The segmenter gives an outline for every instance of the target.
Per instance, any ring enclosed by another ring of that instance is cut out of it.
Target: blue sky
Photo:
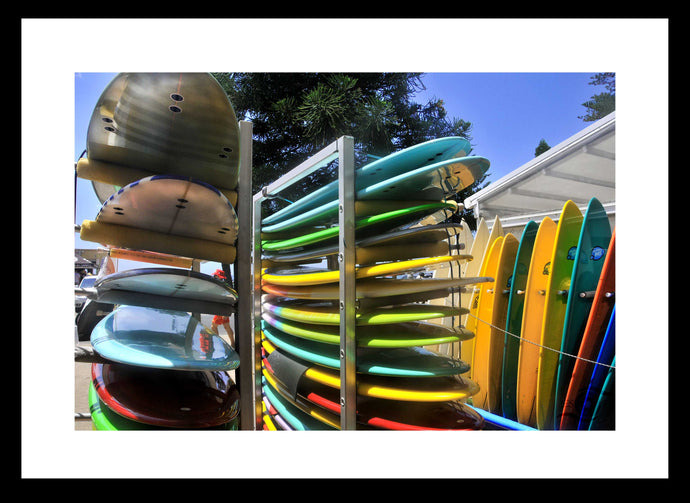
[[[489,180],[495,181],[533,158],[535,149],[542,138],[552,147],[588,126],[577,116],[586,113],[581,104],[594,94],[603,91],[602,87],[589,85],[590,73],[443,73],[425,74],[422,79],[427,89],[413,96],[413,100],[422,103],[435,97],[443,99],[449,117],[461,118],[473,124],[471,135],[475,155],[482,155],[491,161]],[[116,74],[108,72],[75,73],[75,116],[74,155],[76,161],[86,147],[86,133],[93,109],[101,93]],[[77,180],[76,224],[95,217],[100,206],[89,181]],[[96,248],[97,244],[83,241],[75,234],[75,248]],[[119,268],[141,267],[141,263],[120,261]],[[218,264],[206,263],[202,265],[202,272],[214,271]]]

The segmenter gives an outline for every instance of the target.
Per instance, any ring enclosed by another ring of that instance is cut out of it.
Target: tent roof
[[[503,227],[521,226],[531,219],[539,220],[545,216],[558,217],[565,202],[571,200],[584,210],[592,197],[599,199],[609,215],[615,214],[615,111],[510,173],[464,200],[465,207],[474,211],[475,217],[484,219],[490,224],[497,215]]]

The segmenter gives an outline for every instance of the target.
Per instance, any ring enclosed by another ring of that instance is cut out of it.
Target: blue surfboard
[[[236,369],[239,365],[239,356],[227,342],[202,324],[190,313],[132,306],[121,306],[103,319],[94,329],[91,334],[91,344],[98,354],[111,361],[137,366],[162,369],[224,371]]]

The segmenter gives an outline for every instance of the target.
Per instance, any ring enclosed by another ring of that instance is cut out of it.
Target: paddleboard
[[[452,279],[420,278],[410,279],[400,278],[396,279],[386,278],[375,278],[371,279],[363,279],[356,282],[356,298],[374,298],[387,297],[458,288],[468,285],[472,285],[489,280],[489,278],[456,278]],[[261,288],[268,294],[299,299],[332,300],[340,299],[339,285],[335,283],[307,286],[283,286],[266,283]]]
[[[271,296],[261,304],[265,311],[279,317],[298,322],[329,325],[340,325],[340,310],[336,303],[327,301],[306,301],[298,299],[289,299]],[[355,317],[357,326],[366,325],[377,325],[426,320],[448,316],[458,315],[465,310],[458,307],[440,306],[420,304],[406,304],[390,307],[375,307],[357,310]]]
[[[474,370],[472,377],[481,389],[473,398],[472,404],[496,414],[501,412],[502,403],[501,384],[505,335],[503,331],[506,322],[510,285],[519,243],[513,234],[507,233],[503,239],[499,238],[490,252],[487,272],[495,278],[494,283],[487,283],[488,287],[480,293],[478,312],[478,323],[475,337],[476,341],[472,366]],[[496,248],[497,243],[501,246]]]
[[[92,363],[92,381],[100,399],[113,411],[129,419],[148,424],[176,428],[197,428],[218,426],[226,423],[238,415],[240,402],[238,389],[226,371],[181,371],[165,369],[153,369],[115,363],[109,364]]]
[[[535,221],[529,221],[523,229],[512,275],[507,312],[506,327],[506,333],[504,339],[504,348],[502,378],[502,416],[511,420],[517,420],[516,403],[517,371],[521,331],[525,299],[525,294],[530,263],[536,236],[539,226]]]
[[[594,366],[590,361],[595,360],[606,332],[607,327],[615,301],[615,230],[614,228],[596,290],[592,305],[574,366],[563,408],[560,426],[561,430],[572,430],[577,428],[590,377]]]
[[[171,310],[184,311],[227,316],[234,313],[237,300],[237,292],[224,282],[209,275],[197,271],[169,268],[146,268],[128,270],[108,275],[96,281],[94,285],[94,298],[100,302],[157,308]]]
[[[77,162],[77,175],[82,178],[122,187],[137,180],[156,174],[169,174],[194,177],[223,190],[228,195],[236,194],[239,172],[239,125],[232,106],[225,92],[216,80],[209,73],[119,73],[105,88],[94,108],[87,132],[87,156]]]
[[[358,377],[356,386],[358,395],[405,401],[442,401],[466,399],[478,391],[476,383],[459,375],[418,378],[394,377],[363,374]],[[264,339],[262,345],[267,354],[266,361],[272,374],[287,386],[290,391],[294,392],[296,383],[303,377],[340,390],[340,375],[339,371],[307,362],[277,348]]]
[[[385,325],[357,326],[356,339],[357,345],[361,347],[384,348],[393,348],[423,346],[460,341],[475,335],[459,327],[453,328],[422,321]],[[311,324],[295,322],[263,311],[261,319],[272,327],[293,336],[334,345],[340,345],[340,335],[339,326]]]
[[[468,155],[472,149],[468,140],[458,137],[447,137],[428,141],[393,153],[367,164],[356,170],[355,189],[357,190],[413,170],[423,166],[455,157],[463,157]],[[338,199],[339,181],[335,180],[306,195],[288,206],[264,218],[261,223],[267,225],[283,221],[334,200]]]
[[[146,430],[166,430],[170,431],[173,428],[169,428],[142,423],[129,419],[110,410],[106,404],[99,398],[92,381],[89,384],[88,396],[89,408],[92,422],[95,430],[100,431]],[[217,429],[228,430],[239,430],[239,414],[229,421],[219,426],[208,428],[199,428],[213,430]]]
[[[471,185],[485,174],[489,166],[489,161],[481,157],[465,157],[450,159],[419,168],[399,175],[384,179],[376,183],[359,186],[357,176],[355,182],[356,188],[355,199],[359,201],[392,200],[403,201],[407,200],[422,201],[439,201]],[[336,196],[324,204],[273,224],[269,224],[264,220],[262,226],[262,233],[284,232],[314,225],[324,225],[338,220],[339,200]]]
[[[413,377],[425,377],[443,375],[455,375],[464,373],[469,370],[469,365],[465,362],[444,356],[420,347],[382,348],[357,347],[356,368],[358,373],[381,375]],[[341,365],[340,349],[335,345],[309,340],[290,335],[262,322],[262,333],[273,345],[306,361],[332,368],[339,369]]]
[[[527,426],[536,427],[535,403],[539,354],[539,345],[541,336],[545,301],[545,295],[550,273],[552,256],[556,233],[556,224],[550,217],[544,217],[540,223],[535,239],[525,291],[525,300],[519,346],[516,392],[516,409],[518,422]]]
[[[335,283],[339,281],[340,271],[315,267],[298,267],[283,267],[269,268],[262,271],[261,282],[284,286],[296,285],[303,286]],[[448,262],[470,260],[467,255],[446,255],[440,256],[390,262],[357,267],[355,273],[356,279],[371,278],[379,276],[394,276],[417,271],[429,271]]]
[[[589,428],[597,402],[602,391],[604,383],[615,358],[615,307],[614,305],[603,341],[595,361],[596,361],[589,383],[578,425],[578,430],[585,430]]]
[[[457,211],[458,207],[457,203],[453,201],[432,201],[424,204],[413,204],[408,207],[367,216],[362,218],[356,219],[355,224],[356,234],[361,237],[381,233],[399,227],[410,225],[431,214],[439,214],[438,218],[439,222],[445,220]],[[280,238],[262,240],[262,250],[272,251],[298,248],[319,243],[327,243],[330,239],[336,242],[339,235],[339,225],[316,230],[312,228],[303,233],[296,233],[286,238],[284,233]],[[262,236],[266,235],[262,228]]]
[[[541,430],[554,428],[554,407],[557,367],[559,351],[562,343],[564,322],[568,296],[583,219],[582,213],[572,201],[566,201],[559,218],[551,261],[551,271],[547,285],[541,337],[536,396],[536,412],[537,428]]]
[[[589,426],[589,430],[615,430],[615,356],[612,361],[613,368],[609,368],[608,372],[591,419]]]
[[[356,248],[355,252],[357,264],[366,264],[377,262],[426,257],[451,254],[444,240],[463,231],[462,227],[457,224],[447,223],[433,225],[401,229],[374,235],[356,240]],[[275,262],[300,262],[335,255],[340,251],[337,242],[324,246],[305,247],[299,250],[279,251],[270,251],[262,250],[262,258]]]
[[[239,366],[239,356],[225,340],[204,325],[190,313],[132,306],[121,306],[103,319],[93,330],[90,338],[93,349],[101,356],[111,361],[131,365],[162,369],[193,370],[233,370]]]
[[[235,246],[238,230],[238,220],[233,206],[224,195],[212,186],[199,180],[170,175],[155,175],[134,182],[122,188],[104,203],[94,221],[85,220],[80,227],[80,239],[120,247],[177,255],[226,263],[234,262],[236,251]]]
[[[611,239],[611,230],[607,215],[602,205],[596,198],[592,198],[585,213],[580,234],[568,295],[561,346],[558,358],[554,396],[554,419],[556,427],[560,426],[563,405],[574,366],[575,356],[578,352],[592,305],[593,297],[586,293],[595,291],[605,259],[606,251]]]

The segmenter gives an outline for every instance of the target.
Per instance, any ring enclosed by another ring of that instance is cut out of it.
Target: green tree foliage
[[[215,73],[215,77],[225,89],[239,118],[253,122],[254,139],[253,150],[253,188],[254,194],[341,136],[350,134],[355,140],[356,165],[360,166],[377,158],[431,139],[449,136],[461,136],[471,141],[471,123],[458,118],[448,118],[442,99],[433,99],[424,104],[413,102],[414,93],[424,89],[421,73]],[[306,193],[309,189],[334,178],[336,169],[333,164],[330,168],[314,173],[280,195],[292,201]],[[456,197],[461,202],[480,186],[484,179]],[[268,213],[277,210],[282,203],[274,201],[267,208]]]
[[[542,138],[539,143],[535,150],[535,157],[537,157],[551,148],[546,141]]]
[[[601,119],[615,110],[615,73],[611,72],[606,72],[593,75],[590,79],[589,84],[597,86],[603,85],[606,91],[594,95],[582,105],[587,108],[587,113],[579,118],[586,122],[592,122]]]

